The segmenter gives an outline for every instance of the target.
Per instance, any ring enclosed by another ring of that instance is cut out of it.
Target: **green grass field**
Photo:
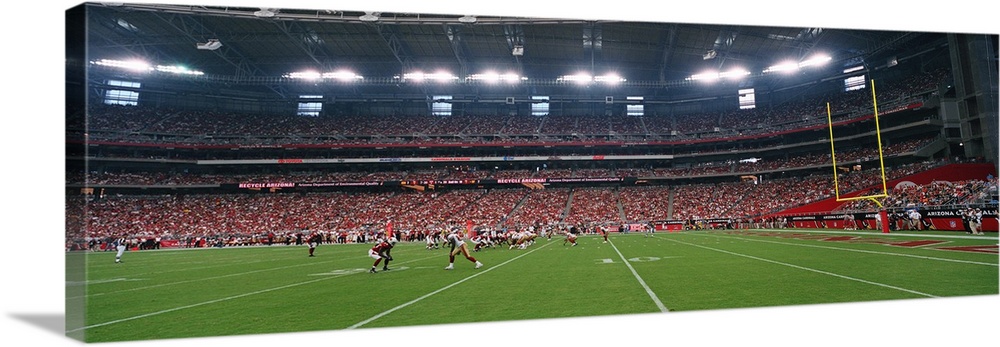
[[[388,272],[368,273],[372,260],[366,256],[371,244],[319,245],[315,257],[308,257],[306,245],[212,249],[185,249],[127,252],[121,264],[114,264],[114,252],[73,253],[67,261],[83,263],[85,280],[67,282],[67,335],[89,342],[103,342],[429,325],[436,324],[597,316],[831,303],[857,302],[998,294],[998,235],[976,236],[952,232],[900,232],[885,234],[871,231],[811,230],[720,230],[659,233],[652,237],[636,234],[613,234],[607,244],[598,236],[581,236],[578,246],[563,245],[563,238],[542,239],[525,250],[496,248],[471,253],[486,265],[479,269],[459,255],[454,270],[446,271],[447,249],[427,250],[423,243],[398,243]],[[71,323],[79,315],[79,327]]]

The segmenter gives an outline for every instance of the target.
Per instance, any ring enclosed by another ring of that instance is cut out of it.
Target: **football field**
[[[83,309],[78,326],[68,322],[67,334],[91,342],[100,342],[415,326],[441,324],[696,311],[740,308],[932,298],[998,294],[998,235],[976,236],[952,232],[896,232],[771,229],[661,232],[649,237],[639,233],[611,235],[607,244],[599,235],[580,236],[577,246],[565,244],[562,237],[540,238],[526,249],[490,248],[470,253],[486,266],[479,269],[458,254],[454,270],[443,270],[448,264],[447,248],[427,250],[423,242],[400,243],[393,249],[389,272],[367,273],[373,261],[366,253],[372,244],[320,245],[312,258],[304,245],[165,250],[126,252],[120,264],[114,263],[114,251],[69,254],[86,265],[83,280],[67,282],[67,313],[77,306]]]

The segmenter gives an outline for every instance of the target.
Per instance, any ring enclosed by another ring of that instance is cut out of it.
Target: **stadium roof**
[[[613,73],[630,81],[661,83],[677,82],[707,70],[723,71],[737,67],[755,73],[785,61],[801,61],[820,53],[832,58],[830,64],[838,68],[862,64],[871,69],[944,45],[945,33],[802,27],[777,27],[554,18],[440,15],[436,14],[347,11],[332,9],[307,9],[151,4],[89,3],[87,17],[87,51],[89,59],[146,59],[160,64],[181,65],[214,76],[223,76],[237,80],[249,78],[278,78],[292,72],[348,70],[366,78],[390,78],[414,71],[447,71],[460,77],[492,71],[549,80],[582,72],[596,75]],[[209,49],[212,41],[222,44]],[[514,54],[520,47],[524,55]]]

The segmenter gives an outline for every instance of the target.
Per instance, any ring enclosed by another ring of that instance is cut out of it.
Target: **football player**
[[[462,253],[464,257],[470,261],[475,263],[475,269],[481,268],[483,264],[470,255],[466,245],[461,234],[455,230],[446,236],[446,242],[451,246],[451,250],[449,253],[449,264],[444,270],[452,270],[455,257],[455,254]]]
[[[384,260],[382,271],[386,271],[389,270],[388,263],[394,259],[391,256],[391,250],[397,242],[396,237],[390,237],[383,241],[379,242],[369,250],[369,256],[375,260],[369,272],[372,273],[377,273],[376,268],[378,264]]]

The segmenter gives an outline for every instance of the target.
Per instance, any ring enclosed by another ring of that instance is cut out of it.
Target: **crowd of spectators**
[[[771,180],[641,187],[605,187],[529,189],[523,185],[500,189],[405,190],[388,192],[354,191],[295,193],[145,195],[72,196],[67,199],[67,240],[100,240],[121,235],[142,239],[168,239],[207,244],[258,244],[266,239],[294,240],[305,230],[321,230],[329,234],[332,242],[363,242],[389,226],[409,239],[418,239],[428,231],[445,226],[512,227],[641,222],[653,220],[697,220],[721,218],[749,219],[833,197],[835,193],[830,175],[815,175]],[[894,187],[882,202],[887,207],[965,204],[984,201],[997,193],[996,179],[930,183],[923,185],[904,184]],[[842,193],[874,189],[881,183],[879,169],[842,174],[838,179]],[[932,168],[941,162],[923,162],[889,168],[885,174],[892,180]],[[841,210],[863,210],[872,208],[865,199],[843,205]]]
[[[547,178],[545,179],[554,178],[569,178],[573,177],[573,169],[543,169],[545,170],[540,170],[535,173],[534,178]]]
[[[665,220],[670,219],[669,213],[670,189],[668,186],[652,186],[648,187],[622,187],[619,192],[620,200],[627,221],[648,221]]]
[[[996,193],[997,183],[995,179],[991,181],[983,179],[981,180],[945,181],[934,181],[930,183],[921,185],[915,184],[900,184],[894,187],[887,187],[886,197],[875,198],[881,204],[881,208],[892,209],[915,207],[958,205],[964,205],[988,202],[991,195]],[[849,201],[837,207],[836,211],[871,211],[881,209],[871,199]],[[866,191],[864,195],[874,196],[881,193],[881,188],[873,188]]]
[[[472,204],[465,209],[459,211],[453,219],[460,221],[471,221],[473,225],[479,226],[494,227],[498,226],[525,197],[528,193],[528,190],[519,188],[512,188],[510,189],[492,189],[487,191]]]
[[[620,223],[622,220],[619,209],[619,202],[617,190],[612,188],[577,188],[572,190],[570,207],[563,222],[571,224]]]
[[[568,188],[557,188],[551,189],[531,190],[519,207],[515,210],[505,219],[504,224],[509,226],[544,225],[553,225],[562,222],[571,190]]]
[[[227,244],[256,244],[268,239],[291,243],[302,229],[329,230],[330,240],[365,240],[390,223],[408,236],[446,224],[507,225],[614,222],[637,221],[657,219],[690,219],[762,215],[834,196],[830,176],[818,175],[762,181],[754,185],[743,182],[662,187],[529,190],[525,188],[436,192],[350,193],[346,192],[260,195],[235,194],[148,196],[110,196],[85,203],[74,198],[67,201],[67,237],[101,239],[124,233],[137,238],[170,238],[187,240],[223,240]],[[539,137],[525,138],[475,136],[487,134],[572,134],[543,140],[607,140],[632,135],[677,134],[681,136],[714,137],[792,129],[826,122],[826,101],[838,117],[849,118],[871,113],[870,91],[866,90],[794,100],[764,108],[723,112],[642,117],[558,115],[459,115],[447,117],[419,115],[300,117],[102,105],[90,105],[86,124],[70,123],[68,133],[86,132],[89,139],[136,143],[242,144],[391,143],[458,143],[543,141]],[[672,168],[507,170],[441,169],[401,171],[349,172],[306,171],[263,174],[215,174],[175,172],[96,171],[68,176],[69,183],[108,185],[190,185],[253,182],[325,182],[508,178],[637,177],[680,177],[759,172],[830,164],[830,155],[814,153],[748,163],[730,162],[707,162]],[[883,202],[886,206],[963,204],[996,190],[996,182],[962,181],[894,188]],[[880,104],[899,105],[914,101],[912,96],[927,93],[948,77],[946,71],[935,71],[879,86]],[[837,183],[841,192],[869,189],[880,182],[879,171],[842,172]],[[922,138],[888,144],[883,149],[886,156],[912,153],[935,139]],[[836,152],[839,163],[876,158],[879,152],[874,147],[858,147]],[[890,180],[924,170],[937,163],[918,163],[891,168],[886,174]],[[840,209],[866,209],[871,202],[863,200],[843,205]],[[428,134],[449,135],[430,138]]]
[[[572,177],[577,178],[602,178],[613,177],[613,171],[606,169],[574,169]]]
[[[732,163],[732,172],[742,173],[763,172],[790,168],[831,165],[833,161],[829,152],[804,155],[797,155],[777,160],[769,159],[752,162],[740,162]],[[877,144],[873,143],[869,146],[856,146],[844,148],[836,152],[838,165],[843,164],[849,164],[877,159],[879,154]],[[882,153],[884,157],[910,154],[934,141],[938,137],[922,137],[893,143],[883,146]],[[715,163],[715,165],[723,165],[728,163]],[[705,163],[709,165],[713,163]]]
[[[599,168],[519,170],[458,168],[424,169],[405,171],[344,172],[338,171],[300,171],[260,174],[221,174],[176,172],[92,171],[86,177],[78,173],[68,176],[70,183],[82,183],[85,178],[88,183],[96,185],[205,185],[235,183],[296,182],[304,183],[421,180],[500,179],[541,178],[595,178],[618,177],[693,177],[711,175],[738,175],[830,165],[832,161],[829,153],[807,153],[776,159],[770,158],[753,162],[719,161],[690,164],[682,167],[660,168],[607,169]],[[934,136],[897,142],[883,147],[883,156],[907,155],[935,140]],[[837,152],[838,163],[849,164],[878,158],[878,148],[856,147]]]
[[[712,203],[715,187],[711,184],[693,184],[691,185],[684,185],[675,187],[673,197],[671,203],[672,209],[671,218],[679,220],[699,219],[712,218],[707,213],[704,207]]]
[[[542,125],[547,118],[543,116],[523,115],[516,115],[514,116],[510,116],[504,126],[498,133],[515,135],[520,134],[534,134],[538,133]],[[494,131],[497,129],[492,129],[488,131]]]
[[[513,141],[509,137],[485,139],[467,135],[506,134],[556,134],[605,135],[594,139],[611,139],[618,135],[656,135],[673,134],[705,138],[766,133],[770,131],[800,128],[826,122],[826,103],[830,103],[832,111],[840,117],[859,117],[871,113],[870,90],[865,89],[832,95],[821,95],[783,102],[779,104],[746,110],[654,116],[554,115],[541,116],[521,115],[465,115],[443,116],[400,114],[378,116],[346,115],[317,117],[182,110],[156,108],[96,105],[89,107],[86,128],[89,139],[128,142],[256,145],[352,143],[458,143],[488,141]],[[879,86],[880,104],[890,106],[914,101],[916,96],[925,95],[948,76],[946,71],[937,71],[913,75],[903,80]],[[560,138],[579,141],[579,137],[571,136]],[[81,129],[67,129],[70,133]]]
[[[829,198],[833,193],[831,175],[811,175],[804,177],[795,177],[761,181],[753,187],[753,193],[747,195],[736,211],[746,216],[757,216],[780,211],[780,210],[804,205],[813,202]]]

